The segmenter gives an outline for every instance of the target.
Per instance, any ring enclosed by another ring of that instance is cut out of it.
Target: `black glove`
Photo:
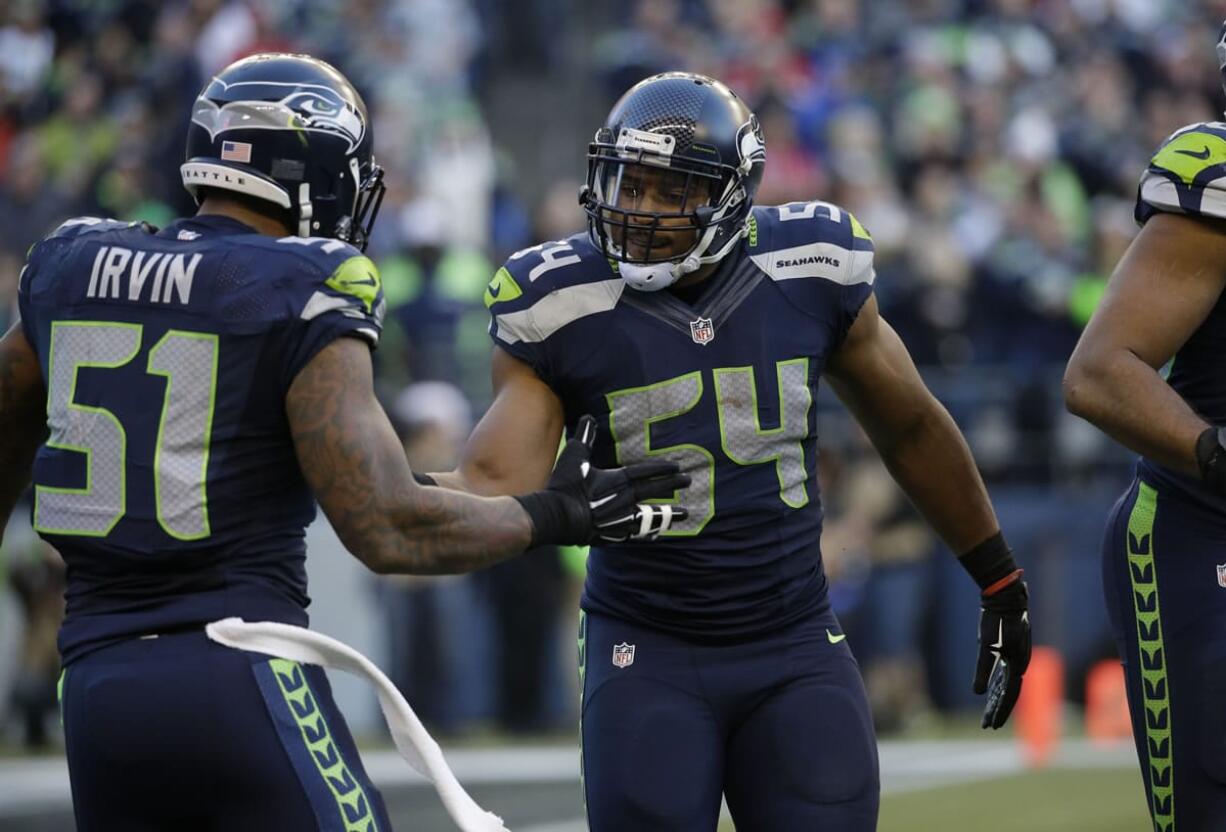
[[[1202,480],[1212,491],[1219,495],[1226,496],[1226,435],[1226,428],[1211,427],[1206,429],[1199,435],[1196,445],[1197,460]]]
[[[589,460],[596,433],[596,420],[590,416],[582,416],[556,463],[546,489],[516,498],[528,513],[533,525],[532,545],[586,545],[590,543],[653,539],[687,516],[686,511],[679,506],[642,504],[643,500],[672,497],[677,490],[690,485],[690,476],[681,473],[676,463],[661,460],[612,469],[593,468]]]
[[[1006,722],[1020,694],[1023,675],[1029,663],[1031,654],[1031,636],[1028,612],[1028,591],[1019,568],[1000,588],[990,587],[981,595],[978,656],[973,689],[976,694],[988,693],[981,727],[997,729]]]

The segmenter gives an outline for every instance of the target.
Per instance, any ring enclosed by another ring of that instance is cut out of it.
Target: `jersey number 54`
[[[711,373],[714,386],[722,452],[731,462],[743,466],[773,463],[779,484],[779,497],[789,508],[801,508],[809,502],[803,441],[808,437],[812,392],[809,386],[809,359],[799,358],[777,362],[775,369],[779,394],[779,427],[763,429],[759,418],[758,391],[752,366],[714,369]],[[704,371],[696,371],[647,386],[620,390],[606,395],[618,463],[622,465],[659,458],[675,461],[691,476],[691,485],[676,498],[688,511],[688,518],[665,533],[669,536],[697,536],[715,514],[715,456],[705,447],[690,443],[659,447],[651,443],[652,424],[684,414],[698,406],[704,394]]]

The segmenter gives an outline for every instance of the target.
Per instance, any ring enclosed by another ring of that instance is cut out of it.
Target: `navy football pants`
[[[879,796],[878,762],[871,717],[859,670],[833,615],[817,616],[764,638],[729,646],[698,645],[599,614],[585,614],[580,627],[580,663],[583,693],[581,732],[585,799],[591,832],[714,832],[723,792],[738,829],[750,832],[870,832],[876,828]]]
[[[87,655],[67,667],[62,683],[61,701],[76,821],[79,832],[201,831],[336,830],[340,832],[373,832],[391,829],[381,797],[366,776],[347,726],[334,705],[328,681],[320,668],[227,648],[209,641],[202,630],[126,641]]]
[[[1128,699],[1148,803],[1157,832],[1226,832],[1226,580],[1218,564],[1226,565],[1226,517],[1193,505],[1190,501],[1161,494],[1139,479],[1114,507],[1109,519],[1104,545],[1104,582],[1109,612],[1126,675]]]

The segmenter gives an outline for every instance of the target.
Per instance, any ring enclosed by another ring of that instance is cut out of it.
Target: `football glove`
[[[1011,582],[998,589],[988,588],[981,596],[978,655],[973,688],[976,694],[988,693],[981,728],[998,729],[1006,722],[1020,694],[1023,676],[1031,657],[1031,636],[1028,612],[1028,588],[1021,578],[1021,570],[1017,570]]]
[[[1200,434],[1195,447],[1198,465],[1203,483],[1217,494],[1226,496],[1226,428],[1208,427]]]
[[[660,460],[611,469],[591,467],[590,456],[596,433],[596,420],[586,415],[580,418],[573,436],[565,445],[555,464],[552,476],[544,490],[516,498],[524,506],[533,524],[532,545],[583,545],[632,540],[653,540],[688,515],[683,507],[665,504],[646,504],[645,500],[673,497],[676,491],[690,485],[690,477],[682,473],[676,463]]]

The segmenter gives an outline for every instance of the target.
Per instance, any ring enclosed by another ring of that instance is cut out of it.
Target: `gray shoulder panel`
[[[613,310],[621,297],[626,284],[620,277],[615,279],[560,287],[542,297],[529,307],[518,311],[494,314],[500,339],[511,344],[521,341],[531,343],[542,342],[566,325],[587,316]]]

